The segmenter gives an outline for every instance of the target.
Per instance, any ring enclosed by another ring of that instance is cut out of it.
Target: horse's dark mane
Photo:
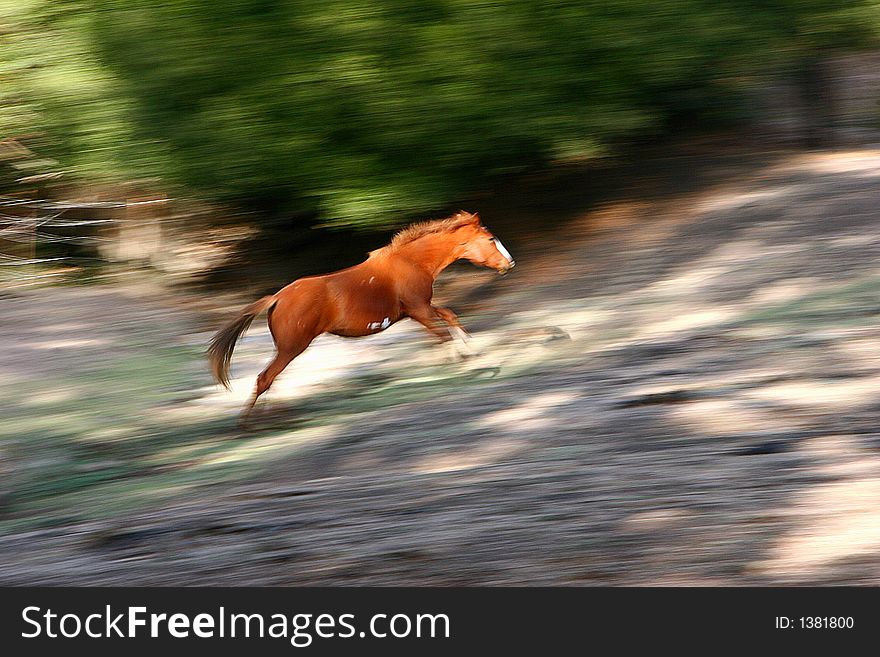
[[[382,249],[394,250],[410,243],[426,235],[441,232],[449,232],[474,221],[474,215],[465,211],[460,211],[448,218],[414,223],[395,234],[390,243]]]

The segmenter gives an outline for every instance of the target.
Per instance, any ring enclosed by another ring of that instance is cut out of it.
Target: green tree
[[[830,49],[873,45],[877,26],[877,0],[617,0],[613,2],[558,0],[205,0],[6,0],[0,7],[18,20],[12,64],[18,94],[33,111],[19,122],[39,124],[54,138],[53,148],[74,171],[89,176],[157,175],[198,195],[264,211],[302,216],[332,225],[377,226],[444,207],[480,185],[488,176],[560,160],[598,156],[633,134],[663,132],[675,119],[700,120],[734,115],[738,91],[749,75]]]

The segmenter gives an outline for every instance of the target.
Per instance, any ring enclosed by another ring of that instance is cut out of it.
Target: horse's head
[[[515,262],[513,258],[503,245],[486,227],[481,224],[478,214],[474,212],[471,216],[471,221],[464,224],[456,233],[460,241],[461,253],[460,257],[466,259],[479,266],[495,269],[501,273],[505,273],[515,266]]]

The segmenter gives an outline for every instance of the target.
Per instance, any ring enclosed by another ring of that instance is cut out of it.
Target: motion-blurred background
[[[0,0],[0,584],[880,584],[879,326],[880,4],[877,0],[621,0],[602,2],[499,0],[101,0]],[[260,319],[236,351],[231,394],[212,385],[203,356],[209,337],[245,303],[298,277],[353,265],[409,221],[447,216],[460,208],[476,211],[517,257],[518,268],[507,278],[456,265],[438,281],[437,297],[459,313],[482,353],[468,362],[451,364],[407,321],[369,340],[320,339],[275,383],[253,433],[237,430],[235,415],[273,346]]]

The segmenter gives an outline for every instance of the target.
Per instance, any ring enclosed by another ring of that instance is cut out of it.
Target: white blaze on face
[[[512,263],[513,259],[511,255],[504,246],[499,239],[495,238],[494,243],[497,249],[508,261]]]

